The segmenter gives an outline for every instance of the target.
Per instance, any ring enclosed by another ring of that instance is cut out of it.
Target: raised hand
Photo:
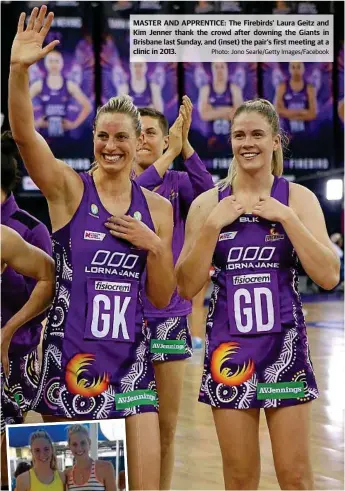
[[[179,114],[179,115],[172,126],[170,127],[169,134],[169,145],[168,149],[169,151],[174,153],[175,156],[179,155],[181,151],[182,147],[182,136],[183,118],[181,114]]]
[[[224,227],[232,223],[240,216],[245,213],[245,208],[236,200],[235,196],[232,195],[221,200],[218,204],[213,210],[208,219],[219,231]]]
[[[183,119],[182,138],[183,144],[187,143],[188,141],[189,130],[191,125],[192,117],[193,104],[188,96],[184,95],[182,99],[183,99],[183,103],[180,107],[180,115],[181,113]]]
[[[41,48],[51,26],[54,16],[54,15],[51,11],[46,18],[47,8],[44,4],[39,10],[36,6],[32,11],[27,27],[25,28],[26,13],[21,13],[18,24],[17,33],[12,45],[11,56],[11,65],[19,65],[27,68],[28,67],[43,58],[59,44],[58,40],[53,41],[43,48]]]

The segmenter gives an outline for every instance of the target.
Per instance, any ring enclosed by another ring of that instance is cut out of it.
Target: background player
[[[213,180],[189,142],[188,137],[192,114],[192,103],[188,97],[184,95],[179,117],[169,131],[168,121],[161,112],[148,108],[140,109],[143,131],[143,145],[137,153],[135,172],[137,176],[136,182],[166,198],[172,203],[174,221],[173,244],[173,255],[175,264],[183,247],[185,221],[191,202],[202,192],[213,187]],[[191,302],[183,299],[175,291],[169,305],[163,310],[156,309],[147,298],[144,298],[144,311],[151,337],[151,354],[154,364],[160,403],[159,415],[161,436],[161,452],[162,456],[160,489],[170,489],[174,460],[174,437],[181,396],[186,358],[192,354],[191,338],[187,318],[191,311]],[[179,155],[181,148],[186,172],[168,170],[175,157]],[[182,116],[183,126],[178,123]]]
[[[133,62],[129,63],[130,75],[128,83],[121,84],[118,88],[118,95],[127,94],[132,97],[134,103],[138,108],[145,107],[150,107],[162,112],[164,108],[164,105],[161,93],[161,89],[158,84],[150,81],[147,76],[147,62]]]
[[[304,77],[305,67],[303,62],[289,62],[289,70],[290,78],[285,82],[280,83],[277,88],[275,99],[274,103],[280,117],[285,119],[285,129],[292,135],[303,132],[307,129],[306,122],[316,119],[317,111],[317,106],[315,90],[313,86],[307,83]]]
[[[201,289],[208,277],[211,260],[215,268],[214,286],[207,323],[207,335],[204,370],[199,400],[211,405],[223,459],[223,469],[226,489],[257,489],[260,477],[259,423],[260,407],[264,407],[271,440],[276,473],[281,489],[313,489],[313,482],[309,446],[310,401],[318,396],[315,377],[309,355],[309,349],[301,302],[297,287],[297,254],[308,275],[325,289],[332,289],[339,282],[339,262],[328,236],[322,211],[315,195],[299,184],[291,184],[281,177],[283,165],[279,119],[273,105],[267,100],[246,101],[236,112],[232,123],[231,140],[234,156],[227,179],[217,189],[206,192],[193,203],[187,220],[185,244],[177,266],[179,293],[190,299]]]
[[[28,67],[42,58],[55,47],[58,41],[54,41],[41,48],[54,16],[50,12],[45,20],[47,6],[42,6],[40,11],[35,7],[24,31],[25,14],[21,14],[15,39],[12,47],[9,92],[10,121],[13,133],[30,176],[48,200],[53,233],[54,256],[57,264],[57,290],[54,304],[49,314],[43,346],[43,363],[39,387],[33,408],[42,414],[46,420],[57,420],[62,418],[107,419],[114,417],[126,417],[130,487],[136,489],[157,489],[159,484],[160,450],[157,402],[153,369],[147,354],[147,340],[140,297],[141,276],[146,266],[146,295],[158,309],[168,304],[175,285],[171,247],[172,227],[172,206],[163,198],[139,187],[129,176],[136,150],[141,143],[141,127],[138,111],[129,98],[124,96],[112,99],[97,112],[94,129],[94,149],[96,164],[92,173],[78,174],[65,163],[55,158],[45,140],[35,131],[28,82]],[[110,221],[116,229],[108,232]]]
[[[61,53],[55,49],[49,52],[45,58],[44,63],[47,73],[43,79],[35,81],[30,87],[30,95],[32,99],[38,98],[43,114],[40,118],[35,120],[35,127],[40,130],[49,137],[60,137],[64,135],[65,131],[76,129],[83,123],[92,111],[92,104],[78,85],[74,82],[66,79],[62,72],[64,64],[63,57]],[[75,120],[69,120],[66,118],[68,102],[72,96],[80,105],[81,109]]]

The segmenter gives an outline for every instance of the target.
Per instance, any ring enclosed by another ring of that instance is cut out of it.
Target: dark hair
[[[17,166],[17,161],[16,159],[19,155],[17,147],[10,131],[6,131],[1,134],[1,188],[8,196],[16,186],[20,177]]]
[[[139,108],[139,113],[141,117],[148,116],[159,120],[159,124],[161,128],[162,132],[164,136],[168,135],[169,131],[169,125],[168,121],[164,115],[164,114],[157,110],[152,108],[146,107],[142,108]]]
[[[14,473],[14,477],[17,478],[17,477],[25,472],[29,471],[31,468],[32,467],[30,463],[25,461],[20,461],[22,462],[19,462],[16,469]]]

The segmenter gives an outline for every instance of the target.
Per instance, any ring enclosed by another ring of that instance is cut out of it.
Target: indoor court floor
[[[343,300],[333,294],[309,296],[304,303],[311,354],[320,393],[320,397],[312,403],[312,429],[311,433],[312,461],[314,470],[315,490],[344,490],[344,412],[345,402],[343,377],[345,365],[344,332],[344,311]],[[197,402],[201,378],[203,358],[203,350],[197,350],[187,365],[182,402],[176,437],[176,457],[172,488],[178,490],[219,490],[224,489],[221,458],[210,406]],[[275,476],[268,432],[264,415],[262,411],[260,427],[261,457],[261,473],[260,490],[278,490],[279,486]],[[30,411],[26,423],[42,421],[40,415]]]

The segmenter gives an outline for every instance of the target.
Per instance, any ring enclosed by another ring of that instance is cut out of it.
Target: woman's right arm
[[[218,237],[218,231],[208,220],[210,214],[217,204],[217,189],[215,188],[198,196],[192,204],[186,222],[186,228],[184,245],[176,265],[177,286],[179,295],[187,299],[191,299],[200,291],[207,280],[209,275],[209,271]]]
[[[16,478],[16,491],[30,491],[30,475],[28,471],[21,474]]]
[[[29,66],[37,62],[57,46],[58,41],[53,41],[42,49],[42,45],[51,25],[54,15],[49,13],[43,28],[47,6],[42,6],[38,15],[38,8],[34,8],[27,26],[24,31],[25,13],[21,14],[18,24],[18,30],[12,46],[9,82],[9,116],[12,133],[30,176],[48,200],[53,201],[64,201],[69,198],[65,193],[73,195],[72,190],[79,186],[81,194],[83,189],[82,181],[76,172],[65,163],[55,158],[45,140],[35,129],[34,116],[29,87]],[[74,202],[76,194],[74,190]]]

